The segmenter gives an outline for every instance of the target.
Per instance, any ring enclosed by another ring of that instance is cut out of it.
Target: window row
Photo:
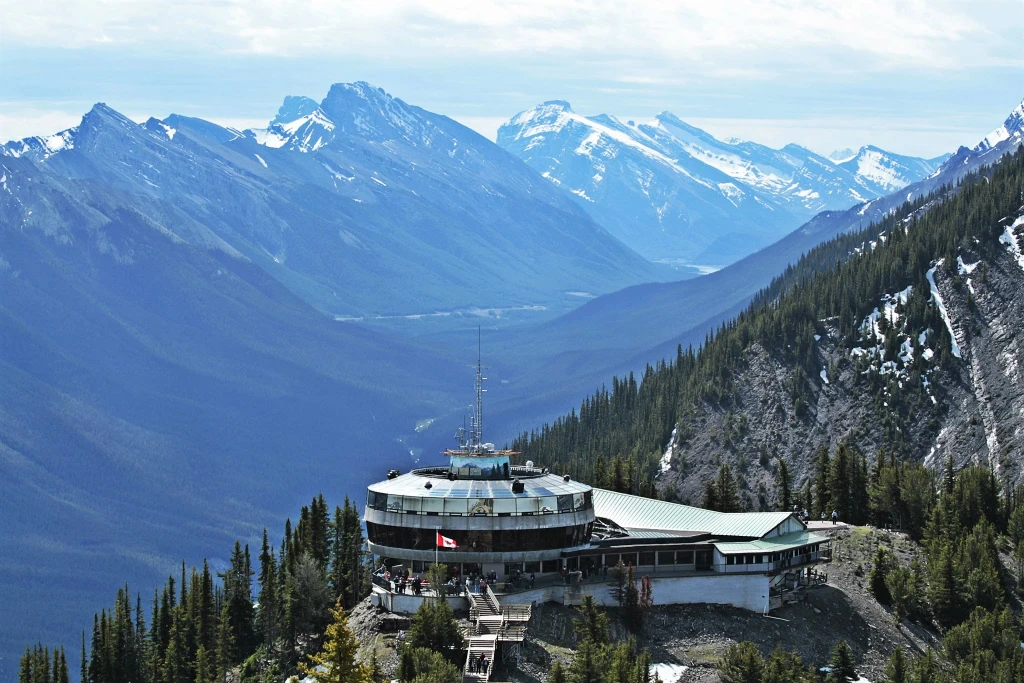
[[[503,498],[463,498],[404,496],[374,492],[370,490],[367,495],[367,508],[376,510],[408,514],[467,516],[498,516],[531,515],[575,512],[591,509],[593,505],[591,491],[587,492],[554,496]]]
[[[456,541],[460,552],[509,552],[558,549],[581,546],[589,542],[592,524],[533,530],[443,530],[443,535]],[[421,550],[435,550],[437,533],[436,529],[424,529],[393,526],[367,522],[367,535],[370,542],[387,547]]]

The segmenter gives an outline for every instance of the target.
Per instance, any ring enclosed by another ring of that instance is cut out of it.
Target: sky
[[[449,116],[493,139],[498,126],[516,113],[548,99],[567,99],[581,115],[605,113],[640,122],[666,109],[720,137],[739,137],[778,147],[794,141],[822,153],[870,143],[899,153],[931,157],[978,141],[995,128],[1024,97],[1024,0],[925,1],[921,0],[750,0],[632,2],[559,0],[384,0],[353,2],[341,0],[0,0],[0,140],[51,133],[73,125],[96,102],[102,101],[136,120],[179,113],[238,127],[265,126],[287,94],[323,98],[332,82],[367,80],[410,103]]]

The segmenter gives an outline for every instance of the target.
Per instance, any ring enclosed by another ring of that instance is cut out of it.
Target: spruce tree
[[[885,669],[886,683],[909,683],[906,661],[903,651],[901,647],[897,647],[889,659]]]
[[[780,457],[778,461],[776,477],[776,490],[777,498],[780,509],[787,512],[791,510],[793,505],[792,494],[792,477],[785,459]]]
[[[720,467],[716,483],[716,490],[718,506],[718,510],[722,512],[737,512],[741,511],[739,499],[739,494],[735,478],[730,467],[727,463],[723,463]]]
[[[347,627],[347,617],[339,599],[334,609],[330,610],[334,621],[327,627],[324,643],[320,652],[308,657],[308,662],[300,662],[299,671],[317,683],[371,683],[371,673],[368,667],[358,662],[356,658],[358,643],[353,632]]]
[[[749,642],[742,642],[730,646],[723,657],[719,669],[720,678],[725,683],[761,683],[764,669],[764,661],[756,646]]]
[[[846,683],[857,680],[857,675],[854,667],[853,654],[848,644],[845,640],[840,640],[836,645],[832,652],[829,665],[830,669],[829,673],[826,678],[826,683]]]

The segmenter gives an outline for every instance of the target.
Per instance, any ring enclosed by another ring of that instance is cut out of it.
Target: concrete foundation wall
[[[769,579],[767,575],[747,574],[743,575],[712,575],[677,577],[651,577],[653,601],[655,605],[705,603],[730,605],[758,612],[764,612],[769,596]],[[500,598],[502,602],[512,604],[552,602],[562,603],[567,589],[561,584],[513,594]],[[606,583],[583,584],[580,591],[585,595],[592,595],[597,602],[604,606],[618,606],[613,596],[611,586]]]
[[[730,575],[711,575],[672,577],[651,577],[654,605],[706,603],[730,605],[760,613],[765,611],[769,597],[769,576],[762,574]],[[567,589],[564,585],[557,584],[500,597],[502,604],[540,604],[546,602],[564,603]],[[408,595],[381,594],[383,606],[390,611],[411,614],[417,610],[424,598]],[[608,583],[583,584],[581,588],[583,595],[592,595],[598,603],[604,606],[618,606]],[[461,598],[449,598],[449,604],[456,610],[469,611],[468,600]]]

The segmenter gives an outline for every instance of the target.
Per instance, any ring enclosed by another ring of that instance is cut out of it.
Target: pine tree
[[[567,679],[566,674],[559,660],[555,660],[550,671],[547,681],[547,683],[567,683]]]
[[[784,458],[779,457],[776,476],[776,490],[777,498],[780,509],[787,512],[791,510],[793,504],[791,487],[792,485],[792,478],[787,464]]]
[[[331,611],[334,621],[327,627],[324,644],[320,652],[308,657],[309,661],[300,663],[299,668],[302,673],[310,677],[317,683],[371,683],[371,673],[368,667],[357,662],[356,657],[358,646],[355,636],[347,625],[347,618],[340,601]]]
[[[845,640],[840,640],[836,645],[832,652],[830,660],[830,671],[826,679],[826,683],[845,683],[857,680],[857,675],[854,667],[852,651]]]
[[[209,655],[204,645],[200,644],[197,650],[194,667],[195,671],[194,683],[212,683],[215,679],[215,671]]]
[[[270,648],[273,644],[277,635],[277,625],[280,617],[279,611],[277,587],[278,581],[276,561],[273,551],[269,543],[266,528],[264,528],[260,556],[260,570],[258,578],[259,588],[259,606],[257,614],[257,630],[264,645]]]
[[[832,498],[831,492],[829,488],[829,479],[831,471],[831,463],[827,447],[822,447],[819,451],[816,463],[815,488],[815,504],[811,511],[812,516],[817,516],[823,513],[828,514],[828,508]]]
[[[761,683],[764,669],[764,661],[756,646],[749,642],[742,642],[730,646],[726,652],[719,667],[719,673],[723,683]]]
[[[716,488],[718,507],[717,509],[722,512],[739,512],[741,509],[736,481],[731,469],[727,463],[723,463],[720,467],[716,483]]]
[[[574,630],[579,640],[589,640],[598,645],[606,645],[610,642],[609,635],[608,617],[598,605],[592,595],[584,595],[581,604],[577,609],[577,616],[574,623]]]
[[[901,647],[897,647],[889,659],[885,669],[886,683],[909,683],[905,657]]]

